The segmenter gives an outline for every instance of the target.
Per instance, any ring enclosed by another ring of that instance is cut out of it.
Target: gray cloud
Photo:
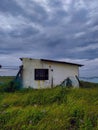
[[[68,58],[72,60],[73,59],[82,59],[80,60],[88,59],[89,61],[98,58],[98,5],[98,1],[96,0],[91,1],[87,0],[65,0],[67,1],[61,0],[52,0],[54,1],[46,0],[19,0],[1,0],[0,7],[0,58],[0,62],[3,64],[11,64],[10,59],[12,59],[8,57],[13,57],[11,58],[16,60],[16,64],[19,64],[16,59],[20,57],[27,57],[42,58],[63,59]],[[7,55],[9,60],[4,61],[6,60]]]

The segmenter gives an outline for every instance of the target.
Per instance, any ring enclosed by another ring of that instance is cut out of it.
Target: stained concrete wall
[[[42,61],[38,59],[23,58],[22,60],[23,64],[23,87],[41,88],[51,87],[52,85],[55,86],[61,84],[61,82],[65,80],[68,77],[75,77],[77,75],[78,77],[79,71],[79,67],[76,65],[69,64],[59,63],[44,61]],[[49,69],[49,80],[35,80],[34,75],[35,75],[34,72],[35,69],[39,69],[37,68],[42,69],[44,68]],[[80,85],[78,84],[75,86],[77,87]]]

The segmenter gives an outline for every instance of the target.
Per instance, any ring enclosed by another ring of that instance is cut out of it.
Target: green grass
[[[48,89],[35,90],[29,89],[23,90],[12,93],[0,93],[0,130],[98,130],[98,88],[94,88],[86,89],[83,88],[79,89],[69,89],[57,87],[58,88]]]
[[[42,89],[38,90],[30,89],[22,89],[22,90],[9,93],[4,91],[0,92],[0,130],[98,130],[98,84],[96,84],[85,82],[82,81],[82,88],[76,89],[71,89],[59,87],[54,88],[50,89]],[[5,82],[3,83],[7,84],[15,77],[0,77],[0,81]]]
[[[93,88],[98,87],[98,83],[89,82],[85,81],[80,81],[80,84],[82,88]]]
[[[14,76],[0,76],[0,83],[7,83],[14,79]]]

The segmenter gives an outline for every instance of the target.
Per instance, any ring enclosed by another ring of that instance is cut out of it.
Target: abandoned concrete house
[[[21,66],[19,71],[17,75],[18,78],[19,76],[19,74],[22,79],[22,83],[23,87],[29,88],[27,87],[36,88],[40,88],[53,87],[59,85],[70,86],[79,87],[79,67],[83,66],[82,65],[73,63],[58,61],[43,59],[38,59],[24,58],[20,58],[22,62],[22,66]]]

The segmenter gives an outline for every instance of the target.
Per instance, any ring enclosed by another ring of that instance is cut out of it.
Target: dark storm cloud
[[[17,59],[20,57],[27,57],[42,58],[63,59],[80,59],[85,61],[85,59],[93,60],[97,58],[98,56],[98,5],[98,1],[96,0],[91,1],[87,0],[65,0],[67,1],[61,0],[26,0],[1,0],[0,3],[0,48],[1,62],[4,62],[3,59],[5,59],[4,56],[13,58]],[[90,63],[93,64],[93,62]]]
[[[20,13],[24,14],[24,12],[17,4],[14,0],[9,0],[11,1],[7,0],[0,0],[0,11],[3,12],[7,13],[5,12],[10,13],[13,15],[19,15]]]

